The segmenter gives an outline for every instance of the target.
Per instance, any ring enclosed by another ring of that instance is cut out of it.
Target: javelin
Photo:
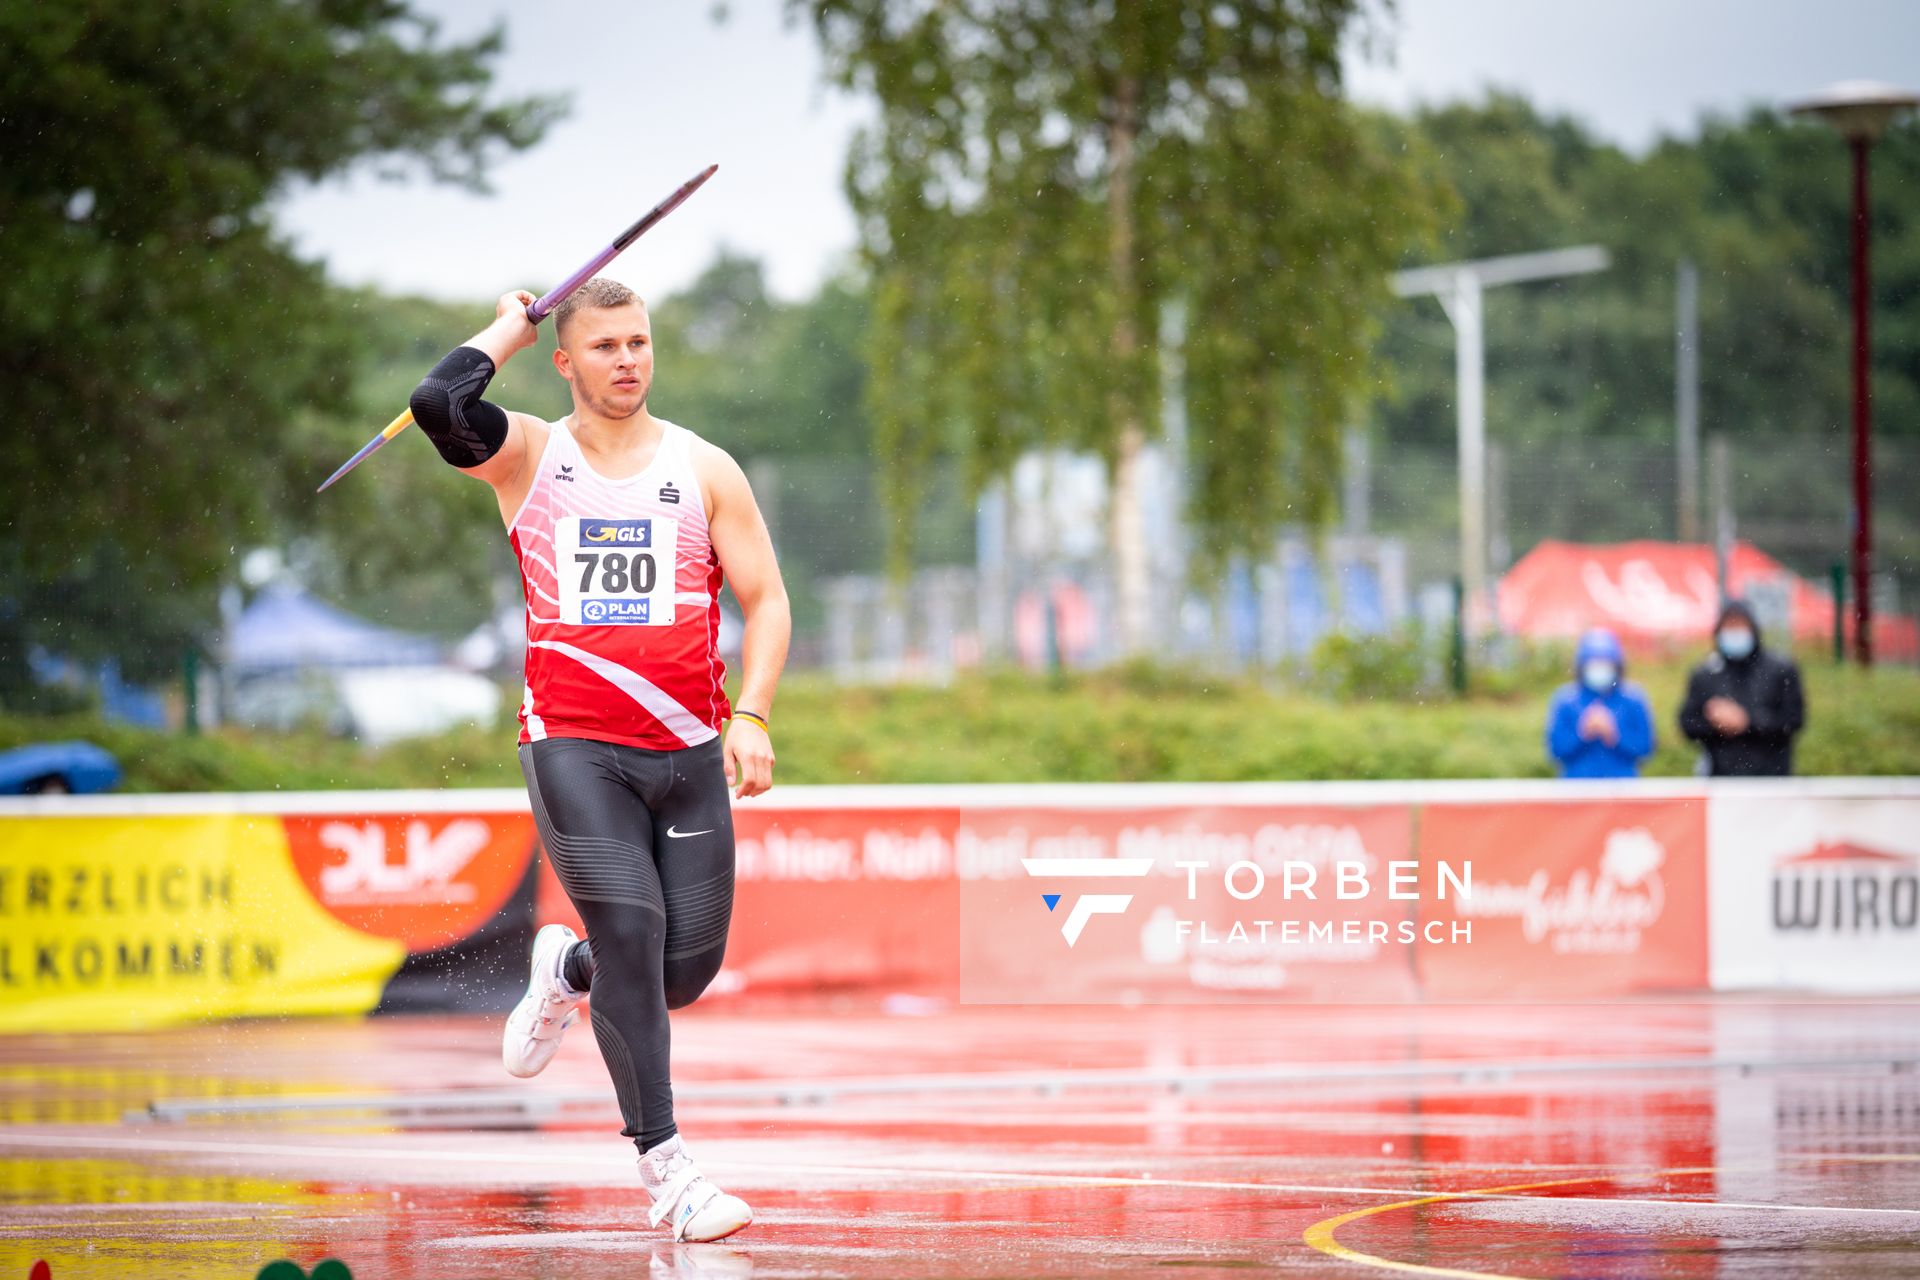
[[[715,163],[694,176],[636,221],[578,270],[525,308],[526,319],[536,327],[568,296],[591,278],[639,237],[682,203],[718,170]],[[391,423],[336,470],[315,492],[323,492],[415,421],[409,408],[395,418]]]

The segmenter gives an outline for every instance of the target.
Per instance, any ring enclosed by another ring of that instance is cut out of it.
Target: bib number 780
[[[562,622],[577,625],[672,625],[674,617],[678,521],[667,517],[626,518],[565,517],[555,521],[554,537]]]
[[[596,572],[599,577],[599,591],[609,595],[626,593],[630,590],[641,595],[652,592],[656,583],[657,569],[653,554],[644,552],[628,555],[618,551],[602,553],[586,552],[575,553],[574,559],[582,568],[578,590],[583,596],[594,590]]]

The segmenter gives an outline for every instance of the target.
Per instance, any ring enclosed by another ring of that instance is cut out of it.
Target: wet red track
[[[252,1024],[148,1034],[0,1039],[0,1280],[46,1257],[54,1277],[251,1277],[271,1258],[343,1258],[357,1278],[720,1276],[1443,1275],[1578,1276],[1920,1276],[1920,1005],[1701,1003],[1563,1007],[953,1008],[917,1001],[706,1006],[675,1017],[680,1127],[710,1175],[754,1204],[757,1223],[727,1245],[674,1247],[650,1228],[592,1039],[578,1030],[537,1082],[512,1082],[497,1068],[497,1022],[449,1018]],[[451,1092],[479,1091],[485,1105],[458,1116],[400,1114]],[[158,1100],[169,1120],[124,1118]]]

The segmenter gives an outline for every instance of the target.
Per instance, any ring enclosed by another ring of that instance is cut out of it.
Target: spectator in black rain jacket
[[[1715,651],[1693,671],[1678,719],[1683,734],[1702,744],[1713,776],[1782,776],[1791,774],[1793,737],[1804,727],[1805,715],[1800,673],[1794,661],[1765,650],[1751,610],[1739,600],[1726,604],[1715,627]]]

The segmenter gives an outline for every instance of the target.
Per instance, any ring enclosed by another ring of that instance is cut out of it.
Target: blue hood
[[[1624,673],[1624,652],[1618,639],[1613,632],[1605,628],[1593,628],[1582,635],[1576,651],[1574,665],[1576,676],[1587,661],[1597,658],[1603,658],[1612,661],[1620,672]]]

